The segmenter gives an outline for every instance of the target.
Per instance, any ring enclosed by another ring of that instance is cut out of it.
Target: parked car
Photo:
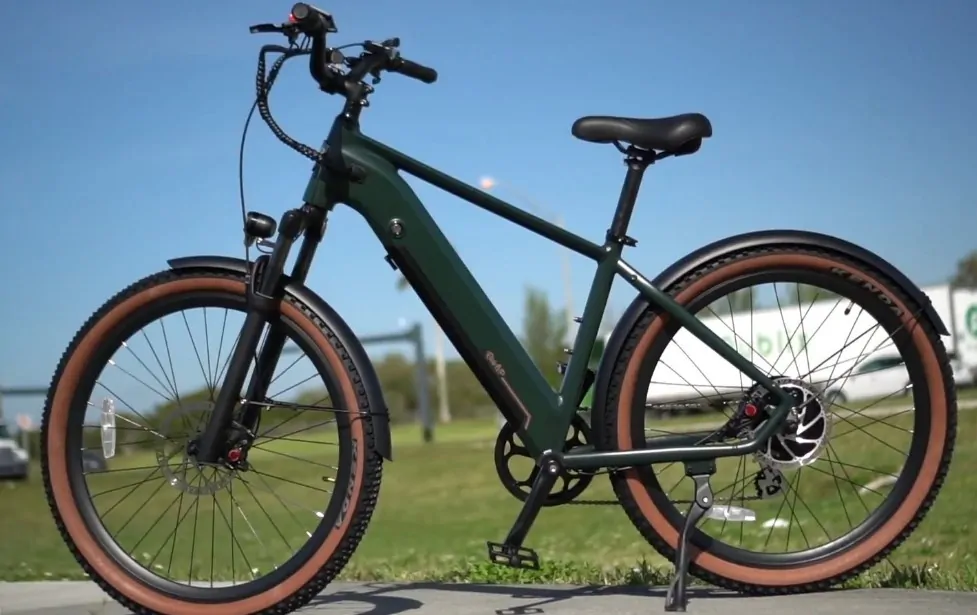
[[[844,404],[849,401],[870,398],[893,396],[906,388],[909,383],[909,376],[900,355],[882,355],[868,359],[857,365],[847,373],[836,375],[832,384],[825,393],[825,399],[831,403]]]
[[[19,446],[12,436],[3,422],[0,422],[0,480],[4,479],[23,480],[27,478],[29,473],[29,456],[27,452]]]
[[[82,459],[83,467],[86,472],[103,471],[107,469],[107,464],[105,458],[99,451],[93,450],[84,450],[82,453]]]
[[[883,354],[869,359],[857,365],[847,374],[834,378],[834,383],[826,390],[825,399],[831,403],[843,404],[852,400],[886,397],[895,397],[908,394],[909,376],[902,359],[899,355]],[[950,365],[955,385],[959,388],[974,386],[974,371],[967,366],[953,353],[949,353]]]

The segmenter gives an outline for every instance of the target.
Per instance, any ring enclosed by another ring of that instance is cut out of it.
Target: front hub
[[[212,495],[227,487],[232,477],[231,472],[218,468],[213,471],[201,472],[196,469],[195,447],[200,425],[205,424],[212,410],[212,404],[208,402],[186,402],[181,406],[169,409],[161,418],[158,431],[166,438],[158,441],[155,452],[156,460],[161,472],[171,487],[193,496]]]

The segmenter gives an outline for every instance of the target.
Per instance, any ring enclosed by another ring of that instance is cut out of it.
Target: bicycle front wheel
[[[113,297],[83,326],[62,358],[50,388],[42,424],[42,466],[47,498],[62,536],[81,566],[109,595],[135,612],[180,615],[291,612],[309,601],[342,570],[365,531],[378,496],[382,459],[373,452],[373,430],[357,367],[332,332],[301,301],[287,296],[281,303],[279,322],[287,338],[286,349],[273,375],[251,446],[235,453],[235,464],[197,465],[188,446],[206,424],[247,310],[244,276],[212,271],[167,272],[146,278]]]
[[[666,289],[675,299],[793,395],[799,404],[790,421],[753,456],[719,459],[713,481],[714,507],[690,539],[695,547],[690,573],[712,583],[742,592],[783,593],[825,589],[874,565],[910,536],[932,504],[948,471],[956,430],[956,399],[945,348],[920,308],[881,272],[832,252],[789,246],[748,250],[718,258]],[[627,449],[654,447],[657,436],[693,431],[715,441],[730,441],[754,433],[765,420],[766,393],[674,321],[649,308],[632,329],[615,364],[602,421],[604,447]],[[692,492],[680,462],[627,470],[611,475],[615,491],[636,528],[664,557],[673,558]],[[693,416],[661,418],[687,408],[701,410]]]

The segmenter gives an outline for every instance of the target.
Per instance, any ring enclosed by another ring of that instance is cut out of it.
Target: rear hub
[[[773,378],[774,383],[791,395],[795,402],[784,424],[763,446],[754,456],[764,466],[784,469],[801,467],[814,462],[819,458],[828,442],[830,420],[815,387],[801,380],[784,377]],[[726,426],[727,435],[738,437],[751,437],[770,417],[768,410],[777,406],[777,399],[761,385],[754,385],[741,400],[736,413]]]

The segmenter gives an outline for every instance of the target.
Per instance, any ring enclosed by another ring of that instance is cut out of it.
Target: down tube
[[[346,161],[362,164],[369,171],[362,183],[350,183],[347,204],[363,215],[394,261],[499,409],[518,430],[529,451],[535,456],[549,448],[559,450],[564,442],[568,418],[558,410],[558,397],[416,195],[389,162],[364,149],[349,147],[343,149]]]

